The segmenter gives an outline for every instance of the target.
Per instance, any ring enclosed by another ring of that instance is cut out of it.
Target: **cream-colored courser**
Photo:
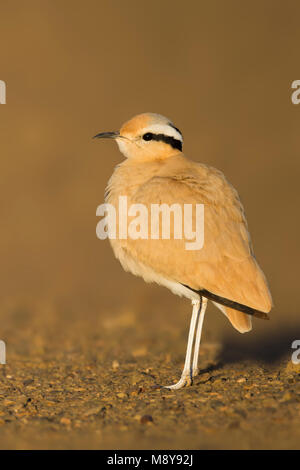
[[[267,318],[272,305],[271,295],[265,277],[254,256],[243,208],[236,191],[220,171],[206,165],[189,160],[182,152],[182,134],[169,119],[157,114],[145,113],[133,118],[122,126],[119,132],[101,133],[94,137],[115,139],[126,160],[116,167],[106,189],[106,201],[118,208],[119,196],[127,196],[128,204],[143,204],[148,208],[153,204],[204,204],[204,247],[199,250],[185,250],[185,239],[120,239],[110,240],[114,252],[125,270],[142,277],[146,282],[155,282],[168,288],[176,294],[186,297],[192,301],[193,309],[184,368],[179,382],[167,388],[177,389],[192,383],[192,379],[198,372],[198,358],[202,326],[208,299],[215,303],[239,332],[243,333],[251,330],[251,316]],[[194,348],[193,361],[192,356],[193,343]]]

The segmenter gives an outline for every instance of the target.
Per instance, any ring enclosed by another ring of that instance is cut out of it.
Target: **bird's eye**
[[[152,140],[153,136],[153,134],[151,133],[147,133],[143,135],[143,139],[146,141],[148,141]]]

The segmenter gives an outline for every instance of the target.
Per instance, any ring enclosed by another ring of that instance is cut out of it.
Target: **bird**
[[[153,282],[168,288],[175,294],[189,299],[193,304],[184,365],[179,382],[164,387],[173,390],[177,390],[193,384],[193,380],[199,373],[198,360],[203,323],[208,300],[214,303],[241,334],[252,330],[252,316],[269,320],[269,313],[273,305],[272,298],[266,278],[255,257],[243,207],[236,189],[229,183],[221,171],[210,166],[187,158],[183,152],[183,135],[170,119],[155,113],[141,113],[123,124],[119,131],[98,133],[94,138],[115,140],[125,160],[118,164],[108,182],[105,193],[105,202],[117,207],[120,196],[127,196],[128,204],[142,204],[148,208],[153,204],[204,204],[204,244],[200,250],[186,250],[184,239],[150,239],[117,237],[109,240],[114,254],[125,270],[143,278],[147,282]]]

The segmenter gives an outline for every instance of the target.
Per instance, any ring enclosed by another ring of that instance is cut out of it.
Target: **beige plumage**
[[[211,167],[187,159],[180,149],[182,140],[181,134],[168,119],[156,114],[147,113],[135,117],[123,125],[119,133],[103,133],[96,137],[111,137],[116,139],[120,149],[128,159],[117,166],[108,184],[105,200],[117,208],[119,196],[127,196],[128,204],[143,204],[150,210],[151,204],[204,204],[204,245],[202,249],[189,251],[185,249],[185,239],[140,239],[134,240],[130,238],[111,240],[113,250],[124,269],[142,277],[148,282],[156,282],[169,288],[177,294],[186,296],[193,301],[195,313],[194,323],[191,327],[190,335],[195,332],[201,310],[201,324],[198,342],[200,343],[201,330],[206,304],[205,298],[210,298],[225,314],[236,329],[242,333],[251,330],[251,316],[246,312],[265,319],[272,306],[271,297],[265,277],[254,256],[243,208],[236,191],[227,181],[221,172]],[[187,357],[184,371],[181,380],[170,388],[177,388],[191,383],[193,375],[197,373],[198,352],[195,347],[193,369],[190,368],[191,357]],[[187,356],[192,354],[188,347]]]

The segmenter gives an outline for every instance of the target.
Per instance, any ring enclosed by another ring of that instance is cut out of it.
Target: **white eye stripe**
[[[144,129],[143,130],[143,134],[149,133],[158,134],[162,134],[167,136],[172,137],[179,141],[183,142],[183,138],[180,132],[179,132],[174,128],[167,124],[154,124],[149,126],[148,126]]]

